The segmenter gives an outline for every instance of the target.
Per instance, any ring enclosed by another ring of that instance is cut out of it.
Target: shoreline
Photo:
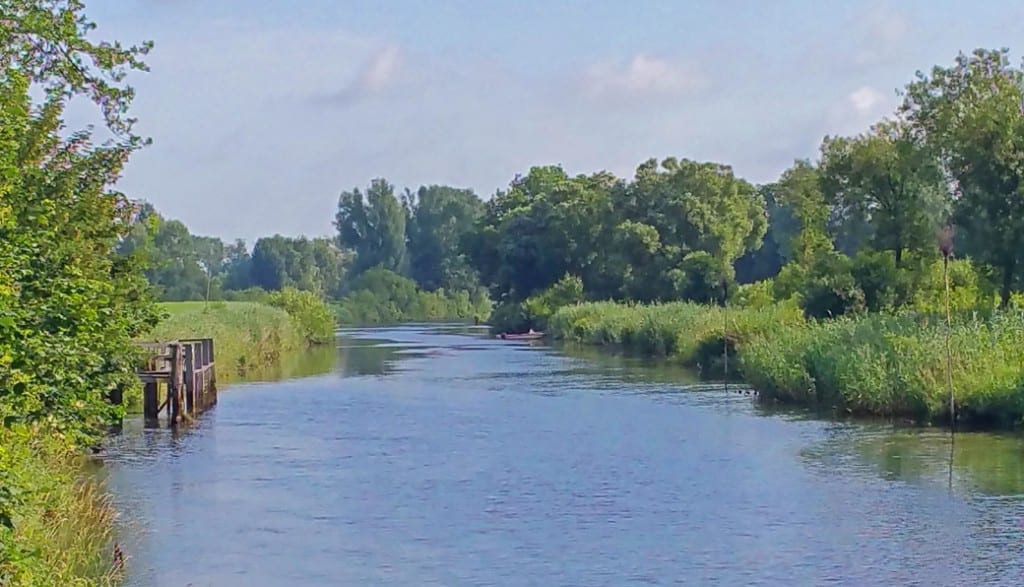
[[[559,309],[548,328],[552,340],[571,342],[606,351],[624,352],[632,356],[663,360],[694,369],[702,379],[721,378],[724,350],[728,348],[730,380],[755,389],[759,402],[797,407],[834,418],[876,419],[950,429],[945,347],[940,343],[944,330],[926,318],[873,315],[822,322],[806,320],[792,309],[782,306],[728,309],[684,303],[642,306],[606,303],[586,303]],[[952,377],[956,404],[955,430],[1016,431],[1024,428],[1024,366],[1019,350],[1024,342],[1024,315],[1007,314],[988,319],[962,320],[953,325]]]

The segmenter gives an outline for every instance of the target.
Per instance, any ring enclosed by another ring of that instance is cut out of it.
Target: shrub
[[[286,311],[296,325],[303,337],[311,344],[323,344],[333,341],[335,322],[334,317],[330,309],[317,294],[307,291],[302,291],[292,288],[286,288],[270,295],[268,301],[269,305],[280,308]]]

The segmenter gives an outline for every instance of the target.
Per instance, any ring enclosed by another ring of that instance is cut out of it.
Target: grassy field
[[[949,420],[944,321],[926,317],[871,315],[827,321],[807,321],[791,306],[778,306],[756,309],[729,309],[682,303],[645,306],[608,303],[593,303],[563,308],[553,317],[549,331],[557,338],[595,345],[612,345],[644,355],[666,357],[699,369],[705,375],[720,375],[723,350],[727,344],[731,355],[730,372],[752,384],[762,399],[830,409],[841,413],[906,418],[943,424]],[[1015,427],[1024,422],[1024,318],[1020,312],[998,315],[990,319],[958,318],[951,332],[952,379],[959,421],[981,427]]]
[[[184,338],[214,338],[218,380],[225,383],[249,372],[272,367],[286,354],[306,348],[309,343],[295,322],[285,310],[253,302],[211,302],[207,308],[205,302],[172,302],[159,305],[167,315],[145,339],[150,340],[168,340]]]

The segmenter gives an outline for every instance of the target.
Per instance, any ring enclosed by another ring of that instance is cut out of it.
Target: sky
[[[857,134],[896,109],[899,91],[920,70],[952,64],[959,51],[1007,47],[1016,62],[1024,49],[1024,3],[1011,0],[977,2],[869,0],[568,1],[420,0],[86,0],[86,14],[98,24],[94,37],[133,43],[151,39],[156,46],[146,59],[151,71],[129,77],[138,94],[131,113],[140,120],[136,129],[154,142],[133,156],[117,189],[153,203],[164,216],[184,221],[193,233],[249,241],[274,234],[316,236],[329,235],[339,194],[383,176],[401,189],[433,184],[469,187],[486,199],[534,165],[561,165],[571,174],[609,171],[627,178],[644,159],[672,157],[729,163],[737,174],[755,183],[772,181],[796,159],[814,157],[824,135]]]

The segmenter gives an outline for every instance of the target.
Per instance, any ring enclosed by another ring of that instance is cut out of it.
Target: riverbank
[[[333,318],[326,308],[302,311],[300,305],[291,310],[255,302],[211,302],[208,306],[202,302],[170,302],[160,304],[160,309],[167,314],[145,338],[150,339],[165,340],[206,337],[214,339],[219,382],[229,382],[252,372],[274,367],[283,357],[305,349],[312,345],[329,342],[333,336],[334,327]]]
[[[601,346],[617,346],[634,353],[667,358],[698,369],[705,376],[722,376],[724,349],[729,347],[729,373],[756,388],[762,401],[775,401],[846,414],[905,418],[921,422],[948,424],[949,414],[944,320],[926,317],[873,315],[827,321],[805,320],[795,307],[785,305],[725,310],[686,302],[647,306],[607,303],[589,303],[560,309],[551,320],[549,331],[554,338]],[[951,332],[951,372],[959,423],[985,428],[1010,428],[1024,423],[1024,366],[1020,349],[1024,347],[1024,317],[1016,312],[988,318],[958,318]]]
[[[118,584],[124,570],[115,550],[114,521],[117,516],[103,485],[84,472],[86,457],[59,433],[39,425],[18,425],[0,428],[0,585],[14,587],[22,585],[62,587],[72,585],[106,586]]]

